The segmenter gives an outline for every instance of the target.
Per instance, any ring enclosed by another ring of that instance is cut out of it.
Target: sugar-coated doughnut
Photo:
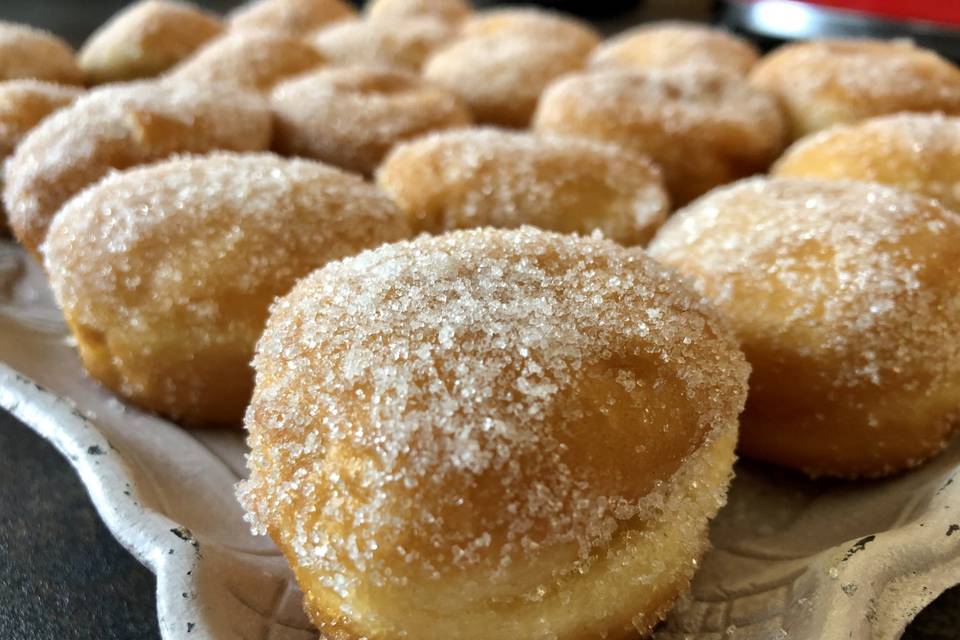
[[[455,26],[472,13],[472,7],[467,0],[372,0],[365,5],[365,14],[371,18],[382,19],[389,21],[414,17],[429,17],[440,20]]]
[[[670,205],[658,168],[645,157],[614,145],[585,139],[550,135],[537,137],[529,133],[480,128],[435,133],[397,146],[377,171],[377,182],[408,215],[415,230],[436,233],[459,228],[488,226],[511,228],[528,225],[562,232],[588,234],[596,230],[624,245],[645,244],[664,220]]]
[[[752,87],[744,80],[728,73],[689,66],[670,70],[599,70],[569,76],[555,83],[544,92],[534,119],[534,128],[540,132],[579,135],[617,143],[650,156],[663,170],[668,189],[675,204],[683,204],[719,185],[766,169],[786,144],[786,127],[782,113],[772,97]]]
[[[234,30],[270,30],[297,36],[303,36],[326,25],[350,18],[357,14],[351,3],[341,0],[253,0],[233,11],[228,17],[230,28]]]
[[[90,36],[79,52],[78,61],[88,83],[95,84],[151,77],[160,74],[190,55],[206,42],[220,34],[223,28],[219,18],[201,10],[194,5],[176,0],[141,0],[124,8]]]
[[[303,75],[278,85],[272,95],[271,101],[275,116],[274,146],[279,152],[310,157],[363,174],[371,174],[386,154],[396,143],[433,130],[469,124],[471,120],[469,112],[460,100],[450,92],[429,83],[412,73],[384,67],[349,66],[324,69]]]
[[[310,37],[310,42],[332,64],[346,65],[351,64],[386,65],[418,73],[428,57],[455,36],[457,30],[448,23],[432,17],[411,17],[409,18],[349,20],[339,22],[317,32]]]
[[[543,9],[528,7],[514,7],[488,10],[471,15],[462,25],[461,36],[466,37],[488,36],[497,33],[512,32],[562,41],[571,49],[575,48],[587,52],[594,49],[600,41],[601,36],[598,31],[589,24],[568,14]]]
[[[469,230],[383,246],[317,270],[275,304],[255,356],[256,386],[247,417],[250,477],[238,490],[256,531],[269,533],[290,560],[305,597],[305,608],[325,638],[449,640],[625,638],[648,632],[686,586],[706,543],[706,524],[724,501],[748,369],[730,333],[677,276],[639,252],[607,241],[527,229]]]
[[[583,67],[590,50],[599,42],[599,36],[586,25],[545,11],[527,10],[501,10],[467,19],[459,38],[429,59],[423,71],[425,77],[451,90],[464,100],[478,122],[514,127],[527,127],[541,93],[556,78]]]
[[[843,476],[881,475],[912,466],[940,450],[960,415],[960,216],[929,199],[878,184],[793,178],[753,179],[716,191],[677,213],[663,226],[649,248],[652,255],[689,277],[727,315],[753,367],[739,445],[745,455],[819,474]]]
[[[751,43],[728,32],[702,24],[678,22],[656,22],[646,24],[623,32],[601,44],[592,53],[589,64],[590,68],[644,68],[663,69],[692,65],[717,69],[745,76],[760,57],[758,51]]]
[[[119,85],[108,85],[89,92],[70,106],[57,112],[30,131],[7,162],[4,175],[5,186],[3,197],[13,231],[23,245],[36,254],[54,214],[72,196],[110,171],[159,160],[176,153],[191,152],[200,153],[218,149],[237,150],[262,150],[269,147],[271,135],[271,117],[268,105],[260,96],[223,87],[201,87],[187,84],[138,82]]]
[[[305,72],[323,63],[324,59],[318,51],[299,38],[271,31],[252,30],[248,32],[229,33],[208,43],[194,55],[172,69],[168,77],[193,83],[226,85],[249,90],[268,91],[282,79]]]
[[[872,118],[852,125],[838,125],[798,141],[781,156],[770,171],[775,175],[786,176],[857,180],[883,183],[938,199],[949,208],[960,212],[960,119],[939,114],[918,114],[906,113]]]
[[[751,72],[751,80],[754,85],[775,94],[783,105],[791,123],[793,137],[798,138],[835,124],[855,122],[869,117],[905,111],[960,113],[960,69],[931,51],[917,47],[908,41],[850,40],[823,40],[782,46],[761,59]]]
[[[54,111],[67,105],[77,98],[84,91],[80,87],[27,79],[0,82],[0,166],[13,152],[24,136],[44,118]],[[0,202],[0,235],[7,235],[8,230],[4,208]],[[3,187],[3,180],[0,174],[0,191]]]
[[[0,21],[0,81],[15,79],[35,79],[68,84],[81,84],[83,79],[82,74],[77,64],[73,49],[62,39],[49,32],[24,25],[4,21]]]
[[[111,175],[68,202],[53,222],[45,248],[46,265],[54,293],[77,340],[82,360],[92,376],[131,402],[188,424],[239,424],[252,388],[253,374],[249,362],[273,297],[286,293],[296,280],[325,263],[409,234],[404,218],[384,195],[358,177],[315,162],[283,159],[269,154],[216,153],[207,156],[181,157]]]

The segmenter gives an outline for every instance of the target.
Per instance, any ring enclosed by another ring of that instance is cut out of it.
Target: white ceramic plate
[[[282,556],[269,539],[250,535],[232,489],[244,472],[242,433],[230,431],[188,431],[123,404],[85,376],[38,268],[15,246],[0,242],[0,404],[54,444],[76,468],[104,522],[123,545],[157,575],[158,620],[165,640],[211,639],[296,640],[317,637],[301,609],[301,595]],[[855,483],[809,480],[765,466],[740,463],[727,506],[711,526],[712,549],[704,559],[691,591],[656,634],[661,640],[886,639],[898,638],[909,619],[946,588],[960,582],[960,481],[952,482],[960,467],[960,440],[922,468],[887,480]]]

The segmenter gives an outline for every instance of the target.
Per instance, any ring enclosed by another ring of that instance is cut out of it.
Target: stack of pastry
[[[257,0],[222,18],[177,0],[142,0],[111,19],[76,52],[54,35],[0,23],[0,155],[5,156],[3,202],[14,236],[45,268],[89,374],[130,403],[193,428],[246,424],[251,452],[239,495],[255,531],[270,535],[287,557],[305,594],[305,609],[326,637],[348,639],[616,638],[648,633],[687,589],[733,472],[734,452],[815,475],[875,477],[918,465],[945,445],[960,413],[960,213],[960,70],[931,52],[900,41],[839,40],[788,45],[764,56],[748,42],[713,28],[680,23],[642,25],[605,41],[593,27],[567,15],[529,8],[476,11],[463,0],[375,0],[360,13],[340,0]]]

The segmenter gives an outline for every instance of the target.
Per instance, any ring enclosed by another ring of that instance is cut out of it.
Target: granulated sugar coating
[[[732,463],[737,417],[745,397],[748,368],[727,329],[675,276],[637,250],[628,250],[606,240],[548,233],[528,227],[517,230],[469,230],[393,244],[329,265],[311,275],[275,304],[255,357],[256,389],[248,413],[250,478],[238,490],[256,532],[269,532],[293,564],[314,622],[330,638],[582,638],[649,630],[685,586],[705,543],[706,524],[723,502]]]
[[[461,32],[462,37],[471,37],[491,35],[495,33],[513,32],[533,36],[539,33],[544,40],[554,40],[563,42],[568,48],[588,52],[599,44],[601,36],[593,26],[568,14],[530,7],[511,7],[484,11],[473,15],[464,22]]]
[[[445,22],[452,25],[457,25],[473,11],[472,6],[465,0],[372,0],[364,5],[367,17],[388,22],[395,20],[416,17],[431,17]]]
[[[203,11],[191,4],[174,0],[141,0],[126,7],[105,23],[87,39],[79,53],[78,60],[87,82],[93,84],[130,80],[156,76],[186,58],[206,42],[220,34],[223,29],[222,21],[216,16]]]
[[[428,57],[457,35],[455,27],[439,19],[430,17],[413,17],[411,18],[352,20],[343,21],[317,32],[310,37],[311,44],[322,53],[331,64],[353,64],[386,65],[413,72],[418,72]]]
[[[757,49],[749,42],[723,30],[701,24],[678,22],[654,22],[627,30],[601,44],[591,54],[589,67],[594,68],[642,68],[665,69],[691,65],[716,69],[745,76],[759,57]]]
[[[750,86],[740,77],[712,69],[689,66],[666,70],[599,70],[564,77],[546,89],[532,123],[536,131],[581,136],[617,143],[650,156],[663,170],[666,183],[675,204],[683,204],[717,186],[766,169],[786,144],[786,128],[782,113],[773,97]]]
[[[870,119],[851,125],[839,125],[798,141],[777,161],[772,170],[775,175],[879,182],[938,199],[946,206],[960,212],[960,119],[939,114],[895,114]]]
[[[785,110],[791,123],[793,137],[798,138],[835,124],[854,122],[874,116],[907,111],[925,112],[940,111],[960,115],[960,69],[930,50],[922,49],[905,40],[886,41],[872,40],[824,40],[786,45],[765,56],[753,69],[750,78],[754,85],[777,96]]]
[[[4,198],[11,226],[20,242],[35,254],[43,240],[52,217],[69,198],[113,169],[121,169],[162,159],[179,152],[203,152],[219,149],[246,151],[266,149],[270,144],[271,118],[268,105],[258,96],[222,87],[203,87],[181,83],[162,84],[142,82],[107,86],[87,93],[70,106],[56,113],[30,132],[6,164]]]
[[[44,118],[52,112],[69,104],[83,93],[83,88],[72,85],[65,85],[28,79],[0,82],[0,160],[11,154],[24,136]]]
[[[221,85],[243,89],[266,92],[281,80],[315,68],[324,62],[323,55],[299,38],[268,30],[235,31],[212,41],[202,48],[194,55],[172,69],[168,75],[172,79],[204,85]]]
[[[82,359],[91,375],[132,402],[189,424],[239,424],[253,385],[253,372],[248,365],[274,296],[286,293],[296,280],[323,264],[373,246],[410,236],[404,218],[386,197],[359,177],[314,162],[282,159],[273,155],[216,153],[207,156],[183,157],[109,176],[68,202],[54,219],[44,251],[52,289],[78,342]]]
[[[0,83],[0,165],[4,162],[28,132],[44,118],[54,111],[67,105],[79,96],[84,90],[80,87],[33,80],[11,80]],[[8,230],[4,208],[0,202],[0,235],[7,235]],[[0,176],[0,191],[3,186],[2,174]]]
[[[82,84],[82,74],[76,62],[72,48],[62,39],[49,32],[24,25],[4,21],[0,21],[0,81],[15,79],[33,79],[70,84]]]
[[[425,81],[414,73],[385,67],[349,66],[325,69],[302,75],[277,86],[271,98],[275,119],[274,148],[282,153],[311,157],[359,173],[370,175],[390,149],[397,143],[434,130],[467,125],[471,122],[471,115],[463,102],[449,91]]]
[[[565,74],[582,68],[590,51],[599,41],[599,36],[591,29],[578,21],[543,11],[514,9],[488,12],[467,20],[458,39],[435,54],[424,67],[424,76],[454,92],[466,102],[478,122],[521,128],[528,125],[541,93],[555,79]]]
[[[649,248],[652,255],[687,275],[728,317],[753,367],[749,397],[741,431],[743,453],[817,474],[849,476],[883,474],[912,466],[939,450],[952,430],[960,402],[960,216],[927,199],[878,184],[779,178],[748,180],[710,194],[674,215],[662,228]]]
[[[351,4],[342,0],[254,0],[235,9],[228,17],[230,28],[235,31],[262,30],[270,30],[295,36],[303,36],[310,32],[336,22],[348,19],[356,15],[356,11]]]
[[[647,243],[669,212],[669,202],[658,168],[647,158],[614,145],[580,138],[512,132],[489,128],[476,128],[435,133],[397,146],[377,172],[377,182],[406,211],[415,229],[435,233],[451,229],[487,226],[512,228],[527,224],[554,231],[588,233],[598,229],[607,237],[625,245]]]

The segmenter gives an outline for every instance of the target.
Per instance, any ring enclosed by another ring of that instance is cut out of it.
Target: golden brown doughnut
[[[201,87],[187,84],[138,82],[120,85],[108,85],[89,92],[73,104],[46,119],[29,133],[5,165],[4,201],[14,233],[25,247],[36,254],[54,214],[73,195],[111,171],[159,160],[176,153],[193,152],[200,153],[218,149],[239,150],[262,150],[270,147],[271,119],[268,105],[260,96],[219,87]]]
[[[685,588],[706,545],[706,524],[723,502],[749,369],[728,330],[675,275],[641,253],[607,241],[526,229],[469,230],[392,244],[322,267],[275,304],[255,357],[256,385],[248,415],[250,476],[238,491],[256,531],[269,533],[290,560],[305,597],[305,609],[324,636],[344,640],[444,640],[627,638],[648,632]]]
[[[274,32],[253,30],[248,32],[229,33],[210,42],[193,56],[172,69],[168,77],[199,84],[213,84],[226,85],[244,89],[266,92],[282,79],[302,73],[319,66],[324,60],[320,53],[301,39]]]
[[[745,76],[760,56],[757,49],[747,41],[723,30],[702,24],[678,22],[654,22],[627,30],[604,42],[593,51],[588,65],[592,68],[643,68],[664,69],[690,65],[711,68]]]
[[[35,79],[68,84],[82,84],[82,74],[76,62],[73,49],[64,41],[51,33],[28,26],[0,20],[0,81],[15,79]]]
[[[650,156],[662,168],[668,189],[675,204],[683,204],[719,185],[766,169],[784,147],[786,135],[784,118],[774,99],[731,74],[703,68],[685,67],[669,70],[602,70],[568,76],[547,89],[538,106],[533,125],[538,132],[578,135],[617,143]]]
[[[855,122],[869,117],[904,111],[960,113],[960,69],[931,51],[917,47],[908,41],[848,40],[825,40],[786,45],[765,56],[753,69],[750,78],[754,85],[776,95],[783,105],[790,121],[795,139],[835,124]]]
[[[131,402],[189,424],[238,424],[253,386],[253,373],[248,365],[274,296],[286,293],[297,279],[327,262],[409,234],[405,220],[387,198],[357,177],[316,162],[283,159],[269,154],[216,153],[206,156],[182,157],[108,176],[67,203],[52,223],[45,249],[46,265],[54,293],[77,340],[82,361],[92,376]]]
[[[465,101],[478,122],[514,127],[527,127],[542,92],[551,82],[562,75],[582,68],[590,50],[599,40],[597,34],[577,21],[560,17],[544,11],[528,10],[500,10],[468,19],[463,28],[462,37],[439,51],[428,60],[423,72],[425,77],[451,90]]]
[[[330,24],[353,17],[357,13],[350,3],[340,0],[253,0],[233,11],[228,17],[230,28],[234,30],[269,30],[296,36],[302,36]]]
[[[365,14],[371,18],[389,21],[417,17],[430,17],[455,26],[472,13],[472,6],[465,0],[372,0],[365,5]]]
[[[947,117],[942,114],[914,114],[906,113],[874,118],[850,125],[837,125],[798,141],[784,153],[771,170],[773,175],[858,180],[883,183],[938,199],[949,208],[960,212],[960,118]]]
[[[0,82],[0,167],[12,153],[24,136],[44,118],[54,111],[67,105],[79,96],[83,90],[73,85],[63,85],[34,80],[27,79]],[[0,235],[6,236],[8,232],[5,210],[0,202]],[[0,192],[3,187],[3,178],[0,174]]]
[[[432,17],[412,17],[410,18],[350,20],[340,22],[317,32],[309,38],[311,43],[331,64],[348,65],[354,64],[387,65],[417,73],[430,55],[453,38],[456,32],[450,24]]]
[[[89,37],[79,52],[78,61],[87,81],[96,84],[156,76],[188,57],[203,44],[220,34],[223,28],[219,19],[189,3],[172,0],[141,0],[128,6],[114,16]]]
[[[418,75],[394,69],[354,66],[324,69],[300,76],[277,86],[271,100],[275,118],[274,148],[283,153],[307,156],[363,174],[371,174],[394,144],[432,130],[470,124],[470,114],[460,100],[450,93],[423,80]]]
[[[468,37],[488,36],[498,33],[511,32],[563,42],[567,48],[579,50],[586,53],[594,49],[600,41],[601,37],[598,31],[587,23],[570,15],[543,9],[528,7],[515,7],[482,11],[470,16],[462,25],[461,36]]]
[[[960,216],[929,199],[877,184],[792,178],[754,179],[715,191],[672,216],[650,245],[650,254],[684,274],[727,315],[752,365],[749,396],[742,422],[740,447],[745,455],[818,474],[845,476],[882,475],[913,466],[940,450],[960,415]]]
[[[670,205],[659,170],[649,159],[616,146],[586,139],[558,136],[536,136],[526,133],[484,128],[438,132],[400,145],[393,150],[377,172],[377,182],[408,215],[415,230],[437,233],[452,229],[486,226],[512,228],[527,224],[560,232],[588,234],[598,229],[607,237],[624,245],[645,244],[665,219]]]

